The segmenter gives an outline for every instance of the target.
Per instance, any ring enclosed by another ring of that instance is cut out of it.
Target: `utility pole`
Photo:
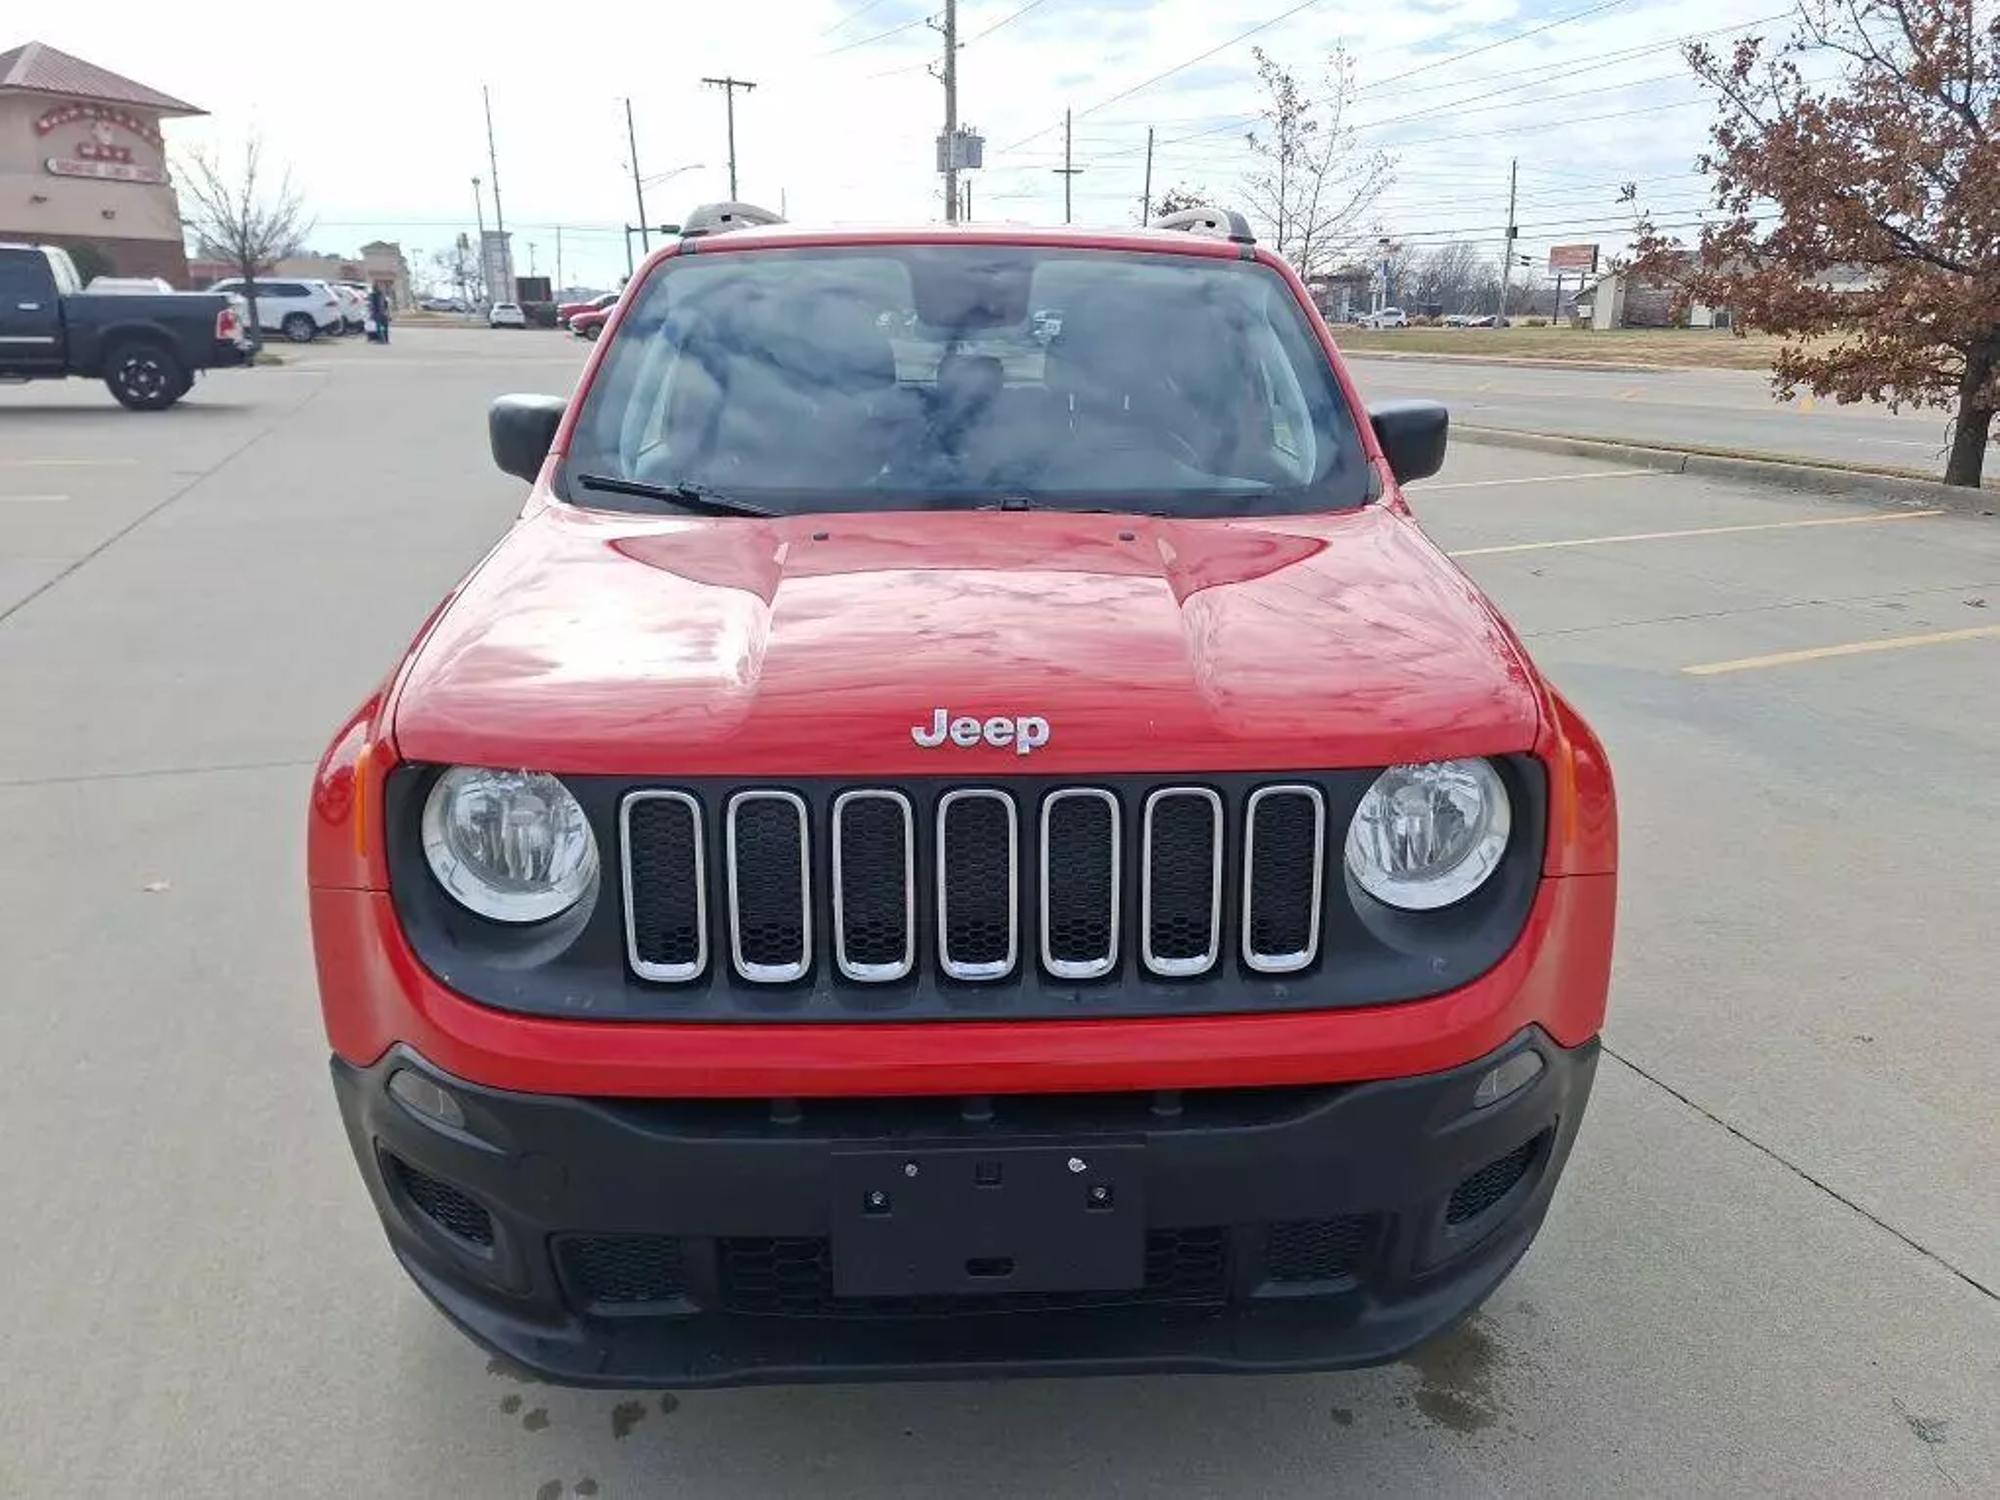
[[[954,224],[959,218],[957,151],[958,147],[957,132],[958,123],[956,53],[957,49],[956,0],[945,0],[943,32],[944,48],[942,79],[945,96],[945,162],[944,166],[946,221]]]
[[[496,211],[496,233],[504,233],[504,215],[502,207],[500,182],[497,167],[497,152],[495,146],[490,103],[490,92],[486,86],[482,85],[489,145],[489,161],[491,169]]]
[[[640,170],[637,155],[630,96],[625,99],[625,109],[628,131],[628,150],[637,207],[637,214],[642,240],[642,248],[649,254],[650,244],[647,234],[647,216],[643,196]]]
[[[484,301],[486,297],[486,247],[483,214],[482,179],[475,175],[470,179],[474,191],[476,219],[478,228],[477,258],[475,262],[478,273],[479,300]]]
[[[556,285],[559,289],[564,283],[563,267],[562,227],[559,223],[555,228],[556,242]]]
[[[738,89],[749,91],[757,86],[754,82],[736,79],[732,76],[718,77],[705,77],[701,80],[705,85],[722,88],[725,92],[726,101],[729,183],[731,200],[736,201],[738,196],[733,104],[734,94]]]
[[[1076,168],[1071,164],[1072,126],[1072,111],[1066,108],[1064,124],[1064,166],[1053,171],[1064,178],[1064,223],[1072,223],[1072,191],[1073,177],[1086,169]]]
[[[1149,126],[1147,133],[1144,180],[1144,189],[1142,196],[1140,222],[1142,226],[1150,222],[1151,212],[1151,198],[1150,189],[1152,177],[1154,138],[1154,128]]]
[[[1501,266],[1500,299],[1496,326],[1506,327],[1507,317],[1506,312],[1508,291],[1518,229],[1516,223],[1516,195],[1518,158],[1510,160],[1510,179],[1506,234]]]
[[[537,265],[536,260],[537,242],[527,242],[530,253],[530,273],[532,279],[537,273]]]

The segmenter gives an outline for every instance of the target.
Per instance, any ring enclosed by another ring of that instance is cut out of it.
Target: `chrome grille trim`
[[[1042,965],[1052,976],[1066,980],[1095,979],[1110,973],[1118,963],[1120,932],[1121,872],[1124,856],[1121,835],[1121,808],[1114,793],[1100,788],[1064,788],[1046,794],[1042,804],[1040,820],[1040,940]],[[1109,926],[1108,949],[1101,958],[1085,961],[1055,958],[1051,948],[1050,826],[1052,811],[1059,802],[1077,798],[1102,800],[1109,809]]]
[[[834,953],[838,968],[845,977],[860,983],[887,983],[906,977],[914,968],[916,944],[916,892],[914,827],[911,800],[899,791],[879,789],[845,791],[835,798],[831,812],[832,844],[831,870]],[[905,930],[904,955],[898,964],[866,964],[850,962],[847,956],[844,922],[843,878],[843,813],[850,804],[871,800],[888,801],[901,811],[904,839],[903,901]]]
[[[663,982],[683,982],[698,977],[706,970],[708,955],[708,924],[703,809],[698,799],[688,792],[670,790],[640,790],[626,794],[619,807],[619,834],[626,951],[631,970],[641,978]],[[633,805],[650,801],[671,801],[685,806],[691,817],[693,832],[693,872],[696,942],[696,956],[690,964],[660,964],[640,958],[635,922],[632,857],[631,812]]]
[[[1018,813],[1013,797],[997,789],[976,788],[949,790],[939,798],[936,811],[936,884],[938,961],[944,972],[952,978],[973,981],[994,981],[1010,975],[1016,966],[1019,944],[1019,902]],[[947,825],[949,809],[960,801],[987,799],[998,801],[1006,810],[1008,838],[1008,885],[1007,894],[1008,932],[1007,953],[1003,961],[962,963],[951,958],[947,886],[949,863]]]
[[[1262,786],[1250,794],[1245,803],[1242,890],[1241,952],[1245,966],[1259,973],[1278,974],[1294,972],[1310,965],[1316,956],[1320,938],[1322,896],[1325,860],[1326,812],[1324,795],[1317,786],[1296,783]],[[1308,943],[1302,951],[1279,954],[1257,952],[1253,947],[1253,915],[1255,883],[1255,830],[1257,810],[1264,799],[1279,795],[1303,796],[1309,798],[1314,809],[1314,846]]]
[[[1223,855],[1226,827],[1221,796],[1211,788],[1182,785],[1157,788],[1148,794],[1144,805],[1141,860],[1141,955],[1147,970],[1163,977],[1185,977],[1201,974],[1213,967],[1220,955]],[[1211,809],[1214,834],[1211,856],[1211,904],[1208,942],[1202,955],[1185,958],[1160,957],[1154,953],[1152,944],[1153,848],[1155,814],[1163,800],[1187,796],[1205,801]]]
[[[727,891],[733,966],[742,979],[755,983],[779,983],[797,980],[809,971],[813,949],[809,814],[805,801],[796,793],[779,789],[760,789],[737,792],[729,799],[725,821],[727,849]],[[797,961],[778,965],[747,962],[742,952],[738,873],[737,828],[739,812],[746,804],[764,800],[780,801],[792,807],[797,815],[799,834],[801,909],[800,916],[801,944]]]

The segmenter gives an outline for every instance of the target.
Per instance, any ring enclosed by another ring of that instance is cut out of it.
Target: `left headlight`
[[[441,775],[428,794],[422,817],[422,843],[430,868],[446,891],[475,914],[503,923],[529,923],[553,917],[573,907],[591,887],[598,870],[597,844],[584,811],[561,781],[548,773],[456,767]]]
[[[1383,772],[1365,793],[1349,825],[1345,847],[1346,865],[1357,883],[1372,896],[1390,906],[1411,911],[1436,910],[1468,897],[1489,878],[1505,854],[1511,830],[1511,809],[1505,785],[1490,761],[1468,759],[1393,766]]]

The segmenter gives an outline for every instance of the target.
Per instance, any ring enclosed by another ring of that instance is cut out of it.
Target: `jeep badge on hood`
[[[1011,743],[1017,755],[1024,756],[1050,741],[1051,729],[1048,720],[1039,716],[995,716],[982,720],[971,716],[949,718],[947,708],[934,708],[930,727],[912,726],[910,732],[916,744],[925,748],[935,748],[948,741],[962,747],[973,747],[982,741],[996,748],[1003,748]]]

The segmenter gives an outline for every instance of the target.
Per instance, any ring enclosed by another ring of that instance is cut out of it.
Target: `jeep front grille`
[[[1320,954],[1328,821],[1326,796],[1312,783],[1276,783],[1229,802],[1210,786],[1170,785],[1119,792],[1103,787],[943,788],[924,807],[899,788],[854,788],[814,806],[787,788],[746,788],[721,799],[722,870],[710,872],[705,852],[703,803],[688,790],[648,789],[626,793],[619,810],[626,950],[633,974],[660,983],[701,979],[719,943],[737,977],[754,984],[786,984],[809,977],[816,962],[852,985],[889,985],[907,979],[927,960],[941,977],[980,987],[1020,977],[1023,963],[1058,982],[1098,981],[1131,964],[1157,979],[1192,979],[1214,972],[1231,946],[1253,974],[1288,974],[1311,966]],[[1136,953],[1126,949],[1127,902],[1135,903]],[[1127,843],[1126,811],[1137,813],[1137,839]],[[817,867],[829,885],[822,907],[814,885]],[[709,932],[711,905],[722,907],[717,931]]]

